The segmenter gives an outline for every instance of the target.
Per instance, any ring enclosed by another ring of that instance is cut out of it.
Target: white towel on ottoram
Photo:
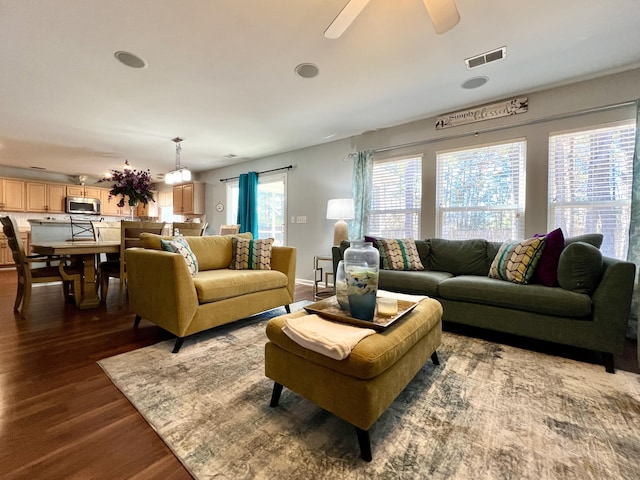
[[[295,318],[285,318],[285,324],[282,330],[291,340],[308,349],[337,360],[342,360],[348,356],[357,343],[366,337],[375,333],[373,329],[358,327],[329,321],[313,314]]]

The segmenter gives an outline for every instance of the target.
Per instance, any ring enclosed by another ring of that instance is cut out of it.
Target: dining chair
[[[152,233],[161,235],[165,226],[166,222],[136,221],[123,221],[120,222],[120,251],[118,260],[111,262],[102,262],[100,270],[100,281],[101,299],[104,303],[107,297],[110,278],[119,278],[120,284],[120,302],[123,302],[126,291],[126,275],[125,250],[129,248],[138,247],[143,247],[139,237],[141,233]]]
[[[66,265],[66,258],[57,256],[29,255],[25,253],[24,246],[20,237],[17,223],[12,216],[0,217],[4,233],[11,249],[18,276],[17,291],[14,307],[14,311],[19,312],[22,317],[26,317],[29,309],[33,284],[53,282],[62,282],[64,297],[69,299],[72,293],[77,307],[81,299],[82,272],[76,268]]]
[[[207,227],[208,223],[182,222],[173,222],[172,227],[172,234],[177,235],[176,230],[180,235],[187,236],[203,236]]]
[[[92,221],[91,224],[93,232],[93,238],[97,241],[120,241],[121,237],[121,226],[119,222]],[[108,272],[119,272],[119,263],[120,253],[107,253],[105,254],[97,255],[96,276],[97,274],[96,290],[100,290],[102,283],[103,275],[103,271]],[[107,275],[106,282],[110,279]]]
[[[238,224],[234,225],[221,225],[220,230],[220,235],[231,235],[238,234],[239,232],[240,226],[241,225]]]

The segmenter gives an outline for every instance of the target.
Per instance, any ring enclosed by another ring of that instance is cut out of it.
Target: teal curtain
[[[628,329],[627,336],[631,338],[636,338],[638,331],[638,298],[640,294],[638,291],[638,271],[637,266],[640,265],[640,100],[636,100],[636,121],[635,146],[633,164],[632,196],[631,207],[629,239],[629,244],[627,258],[628,261],[635,263],[636,267],[636,280],[631,309],[631,316]],[[638,356],[640,361],[640,350]]]
[[[258,175],[255,171],[239,175],[239,188],[238,211],[237,222],[240,226],[240,233],[251,232],[254,238],[258,238],[258,211],[257,207],[258,193]]]
[[[350,223],[349,230],[349,238],[353,240],[363,239],[368,232],[369,222],[369,210],[371,205],[372,191],[373,163],[373,152],[369,151],[360,151],[356,155],[353,167],[352,194],[354,201],[355,219]]]

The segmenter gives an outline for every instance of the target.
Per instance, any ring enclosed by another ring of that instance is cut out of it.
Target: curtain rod
[[[446,140],[453,140],[470,136],[475,136],[479,134],[491,133],[512,128],[531,125],[569,118],[594,113],[616,109],[634,105],[638,102],[635,100],[597,107],[566,113],[553,115],[549,117],[524,121],[504,126],[494,127],[476,131],[424,140],[398,145],[371,150],[374,154],[393,150],[429,144]],[[353,158],[357,153],[349,153],[346,158]]]
[[[288,170],[294,168],[292,164],[287,166],[263,171],[259,172],[257,172],[258,175],[266,173],[275,172],[273,171]],[[235,177],[231,177],[220,179],[221,182],[237,179],[240,177],[238,176],[233,176]]]

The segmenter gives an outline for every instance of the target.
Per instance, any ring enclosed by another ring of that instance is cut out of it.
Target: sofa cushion
[[[174,236],[165,236],[151,233],[147,232],[142,232],[139,237],[142,247],[147,249],[162,250],[161,240],[167,240],[169,241],[174,239]]]
[[[201,271],[192,279],[197,293],[199,304],[209,303],[252,293],[271,290],[286,287],[288,283],[288,278],[284,273],[274,270],[243,270],[215,269],[206,271]]]
[[[273,238],[252,240],[236,237],[232,237],[232,257],[229,266],[230,269],[241,270],[271,270],[271,259],[272,247],[274,240]]]
[[[599,282],[603,271],[603,260],[601,251],[593,245],[583,242],[572,242],[563,250],[560,256],[558,268],[558,282],[561,287],[565,289],[581,293],[590,293],[595,289]]]
[[[534,237],[523,241],[505,242],[496,255],[492,263],[488,276],[492,278],[505,280],[519,284],[528,284],[533,275],[536,267],[545,245],[545,241],[544,237]]]
[[[603,240],[603,235],[600,233],[592,233],[588,234],[585,234],[567,238],[565,240],[565,247],[573,243],[578,242],[582,242],[587,243],[596,247],[596,248],[600,248],[602,244]]]
[[[474,303],[526,311],[548,315],[578,318],[588,317],[592,311],[592,304],[591,299],[588,295],[569,291],[556,287],[548,287],[537,284],[521,285],[487,277],[473,276],[459,276],[443,280],[439,288],[440,298],[471,303],[468,308],[472,309]]]
[[[547,286],[557,286],[557,271],[560,255],[564,247],[565,241],[562,229],[558,228],[546,234],[537,234],[536,237],[540,236],[545,238],[545,245],[539,261],[534,273],[532,281]]]
[[[451,278],[453,275],[447,272],[431,271],[405,271],[381,270],[379,274],[379,289],[412,294],[425,295],[436,297],[438,296],[438,289],[440,284],[444,279]]]
[[[162,249],[169,252],[180,254],[185,260],[189,272],[192,277],[198,272],[198,262],[196,257],[189,245],[183,237],[177,237],[172,240],[160,240]]]
[[[479,275],[486,276],[488,273],[488,264],[486,256],[487,248],[487,244],[486,240],[479,239],[463,240],[447,240],[433,237],[430,241],[430,248],[429,265],[428,269],[438,271],[448,272],[457,275]]]
[[[382,268],[388,270],[425,270],[419,256],[415,241],[412,239],[377,239],[376,242],[380,252],[380,256],[382,264]]]

